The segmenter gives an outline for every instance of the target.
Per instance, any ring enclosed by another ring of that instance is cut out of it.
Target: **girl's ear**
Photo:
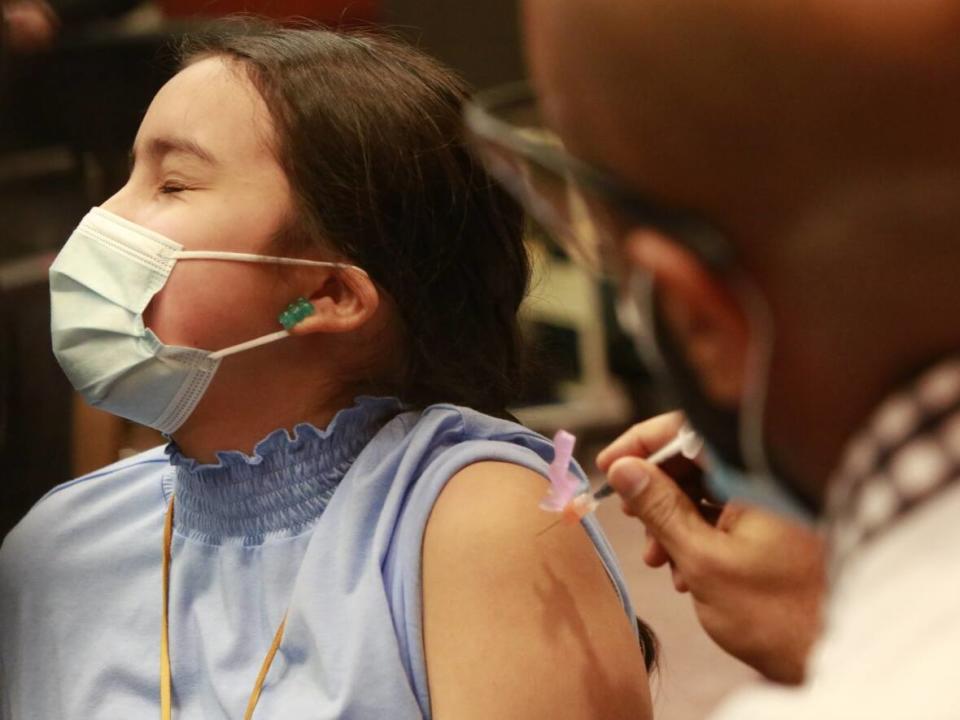
[[[376,312],[380,302],[380,297],[376,286],[366,273],[354,268],[335,268],[324,274],[322,282],[309,296],[308,300],[314,309],[313,313],[293,326],[289,331],[294,335],[305,335],[317,332],[334,333],[350,332],[361,328]]]
[[[625,248],[628,262],[653,276],[664,320],[683,350],[687,362],[696,373],[706,394],[719,405],[737,404],[742,396],[749,335],[747,320],[735,297],[728,287],[706,268],[699,258],[668,237],[656,232],[638,230],[627,236]]]

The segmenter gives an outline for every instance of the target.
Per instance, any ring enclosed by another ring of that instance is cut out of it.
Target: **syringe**
[[[703,445],[702,438],[686,424],[680,427],[676,436],[666,444],[644,460],[658,466],[673,457],[680,455],[692,460],[701,452]],[[615,490],[608,482],[604,482],[598,489],[593,492],[588,491],[579,494],[572,498],[563,509],[561,518],[537,534],[545,532],[561,522],[574,523],[596,510],[601,500],[615,494]]]

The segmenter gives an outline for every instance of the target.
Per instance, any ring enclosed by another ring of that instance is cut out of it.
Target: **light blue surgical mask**
[[[706,450],[706,464],[704,476],[704,482],[712,497],[722,502],[733,500],[760,506],[805,522],[811,522],[813,518],[809,508],[797,501],[792,494],[785,491],[781,483],[771,475],[740,470],[723,460],[708,444]]]
[[[182,260],[212,260],[342,268],[363,272],[357,267],[338,263],[240,253],[184,250],[181,244],[96,206],[80,222],[50,268],[52,342],[54,354],[74,387],[89,404],[167,434],[173,434],[193,412],[206,391],[224,357],[288,337],[288,330],[278,331],[216,352],[164,344],[143,322],[143,312],[168,279],[176,263]]]

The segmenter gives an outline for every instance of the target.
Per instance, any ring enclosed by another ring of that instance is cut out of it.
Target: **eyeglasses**
[[[479,93],[466,105],[464,116],[470,143],[486,167],[548,232],[571,258],[601,276],[615,278],[622,263],[617,250],[617,240],[632,228],[645,227],[663,232],[701,258],[709,267],[719,270],[727,266],[732,257],[732,249],[721,231],[695,213],[665,205],[631,190],[607,172],[583,162],[566,151],[560,138],[542,123],[535,96],[524,82]]]

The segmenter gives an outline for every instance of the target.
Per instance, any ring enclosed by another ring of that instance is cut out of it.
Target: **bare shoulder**
[[[536,507],[548,484],[537,472],[510,463],[482,462],[466,467],[451,479],[437,501],[427,525],[423,547],[423,591],[424,639],[433,714],[437,720],[501,717],[548,718],[645,718],[650,716],[649,690],[641,650],[614,588],[589,537],[581,527],[561,525],[538,536],[555,518]]]

